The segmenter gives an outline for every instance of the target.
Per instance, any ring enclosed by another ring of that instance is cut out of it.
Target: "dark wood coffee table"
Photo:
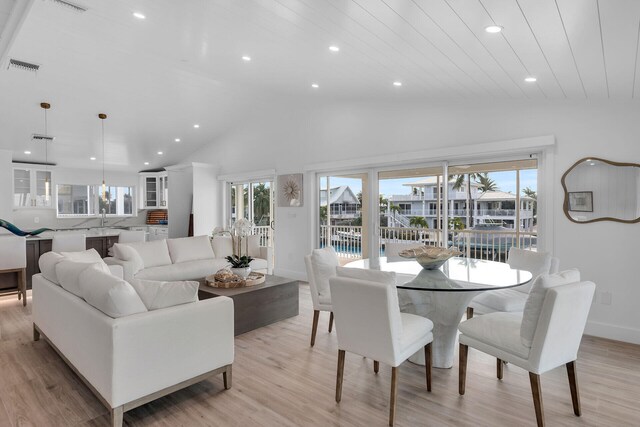
[[[264,283],[249,287],[225,289],[208,286],[204,283],[204,279],[200,281],[199,294],[199,299],[206,299],[221,296],[226,296],[232,298],[234,303],[235,336],[239,335],[252,330],[295,316],[299,315],[299,294],[298,281],[278,276],[267,275]]]

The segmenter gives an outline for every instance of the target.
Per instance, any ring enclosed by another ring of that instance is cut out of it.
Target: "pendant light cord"
[[[104,119],[101,119],[102,135],[102,171],[103,185],[105,182],[105,151],[104,132]]]

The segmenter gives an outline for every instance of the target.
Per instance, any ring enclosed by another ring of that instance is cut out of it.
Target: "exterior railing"
[[[273,229],[269,226],[254,226],[254,234],[260,235],[260,246],[273,246]]]
[[[477,211],[477,216],[509,216],[516,217],[516,209],[481,209]],[[533,216],[533,210],[520,209],[520,215],[522,218],[526,217],[528,218]]]
[[[381,256],[384,256],[384,245],[388,242],[414,242],[418,245],[457,247],[463,253],[462,257],[470,257],[478,259],[506,262],[509,250],[513,247],[517,247],[527,250],[537,250],[537,233],[532,231],[490,230],[448,230],[448,241],[444,244],[442,230],[404,227],[380,227]],[[362,257],[362,226],[332,226],[322,225],[320,232],[321,248],[331,244],[341,258],[352,259],[358,259]]]

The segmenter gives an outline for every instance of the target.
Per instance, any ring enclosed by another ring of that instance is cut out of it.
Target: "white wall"
[[[552,169],[555,234],[550,237],[554,254],[560,257],[563,268],[579,267],[585,279],[592,280],[598,285],[598,298],[605,292],[611,292],[612,305],[595,304],[590,316],[589,333],[640,343],[640,318],[637,314],[637,305],[640,300],[640,286],[635,259],[640,238],[640,226],[608,222],[583,225],[571,223],[562,212],[563,193],[560,184],[561,174],[579,158],[590,156],[606,158],[616,161],[640,161],[640,119],[640,105],[636,102],[514,102],[499,100],[494,102],[429,105],[414,103],[361,104],[351,103],[329,106],[298,105],[290,109],[273,109],[255,117],[247,117],[245,123],[192,155],[188,159],[217,164],[222,175],[275,168],[278,174],[299,172],[308,164],[403,152],[408,152],[553,134],[557,141]],[[278,208],[276,212],[276,266],[278,272],[296,277],[304,277],[303,257],[311,246],[309,229],[313,224],[308,202],[311,176],[305,177],[305,208]]]
[[[13,217],[12,202],[13,204],[12,187],[13,178],[12,173],[12,151],[0,150],[0,218],[13,223]],[[4,183],[9,183],[9,185],[5,185]],[[0,234],[4,231],[0,230]]]
[[[194,224],[194,235],[210,235],[215,227],[221,224],[222,218],[221,184],[216,177],[216,168],[210,165],[193,163],[193,202]]]
[[[186,237],[188,234],[189,216],[192,212],[193,190],[193,170],[190,164],[179,165],[166,168],[168,172],[168,183],[169,187],[168,194],[168,201],[169,223],[168,228],[169,238],[173,238]]]

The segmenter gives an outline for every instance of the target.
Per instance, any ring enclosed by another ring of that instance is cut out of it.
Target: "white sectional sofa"
[[[33,275],[33,316],[34,340],[44,337],[111,412],[112,426],[122,426],[124,412],[219,373],[223,373],[225,388],[231,388],[231,368],[234,357],[234,307],[231,298],[220,297],[191,302],[164,308],[146,310],[143,304],[135,314],[107,315],[108,310],[99,310],[86,293],[98,288],[99,279],[113,281],[112,275],[100,267],[101,262],[92,266],[95,270],[88,273],[84,270],[78,276],[78,289],[86,291],[84,297],[79,296],[62,280],[59,267],[43,268],[43,274]],[[116,294],[126,287],[133,298],[139,298],[131,285],[116,278]],[[110,290],[103,294],[112,301],[117,299]],[[59,276],[48,280],[52,275],[55,270]]]
[[[232,238],[227,236],[219,236],[211,240],[207,235],[191,237],[114,245],[113,250],[114,256],[105,258],[105,262],[109,265],[119,265],[123,268],[124,279],[130,282],[135,279],[154,280],[196,280],[201,279],[229,265],[225,258],[234,253]],[[250,240],[243,243],[243,251],[247,251],[254,259],[250,265],[253,271],[271,274],[273,257],[271,248],[257,246],[259,236],[250,236]]]

